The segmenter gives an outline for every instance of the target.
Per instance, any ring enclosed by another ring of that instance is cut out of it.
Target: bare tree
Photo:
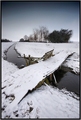
[[[47,39],[49,32],[47,28],[43,26],[42,27],[41,26],[39,30],[40,32],[40,37],[42,41]]]
[[[40,40],[44,41],[43,40],[43,27],[41,27],[39,28]]]
[[[38,36],[38,29],[34,29],[33,32],[35,42],[36,40],[37,42]]]
[[[43,27],[43,32],[44,40],[47,40],[48,38],[49,32],[46,27]]]
[[[33,30],[34,40],[37,41],[42,41],[47,40],[49,32],[47,28],[43,26],[39,27],[39,29],[35,29]]]
[[[30,35],[29,37],[29,41],[33,41],[34,40],[33,35]]]

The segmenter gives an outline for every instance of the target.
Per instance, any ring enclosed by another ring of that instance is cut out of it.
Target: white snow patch
[[[2,87],[5,85],[3,84],[7,85],[10,81],[11,83],[11,79],[9,82],[9,79],[5,81],[6,78],[18,70],[20,69],[16,68],[18,67],[14,65],[14,64],[7,61],[2,58]]]

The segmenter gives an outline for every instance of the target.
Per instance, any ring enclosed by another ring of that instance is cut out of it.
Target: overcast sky
[[[64,29],[73,30],[73,34],[70,40],[73,41],[79,41],[79,7],[79,2],[53,2],[55,1],[51,2],[17,2],[4,2],[3,0],[2,5],[2,38],[7,39],[14,41],[18,41],[26,35],[28,36],[33,33],[33,29],[35,28],[39,28],[39,26],[45,26],[50,31],[48,32],[53,32],[55,30],[59,30]]]

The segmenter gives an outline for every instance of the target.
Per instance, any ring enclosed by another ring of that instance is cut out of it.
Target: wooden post
[[[57,84],[56,78],[53,72],[53,77],[55,81],[56,86]]]
[[[52,81],[52,74],[50,74],[50,81]]]
[[[30,54],[28,59],[29,61],[29,66],[31,63],[31,59]]]
[[[28,66],[28,63],[25,55],[24,53],[24,58],[26,62],[26,66]]]

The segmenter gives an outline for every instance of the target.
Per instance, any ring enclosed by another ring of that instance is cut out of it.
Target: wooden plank
[[[41,58],[44,60],[46,60],[52,56],[55,56],[53,54],[54,48],[53,50],[46,52],[44,56]]]
[[[57,54],[54,56],[45,61],[43,61],[39,63],[31,65],[22,69],[21,69],[15,73],[13,74],[8,78],[7,79],[10,79],[9,82],[10,80],[13,81],[10,87],[9,85],[10,83],[8,84],[6,88],[3,89],[3,92],[6,92],[4,93],[8,95],[12,94],[16,97],[15,98],[10,105],[5,108],[7,111],[11,112],[14,108],[24,96],[28,91],[28,90],[32,90],[35,86],[47,76],[51,74],[56,70],[58,69],[58,68],[72,52],[68,52],[68,53],[64,51],[60,51],[62,52],[59,52],[59,54]],[[3,88],[5,86],[4,84]],[[6,78],[4,79],[6,80]]]

